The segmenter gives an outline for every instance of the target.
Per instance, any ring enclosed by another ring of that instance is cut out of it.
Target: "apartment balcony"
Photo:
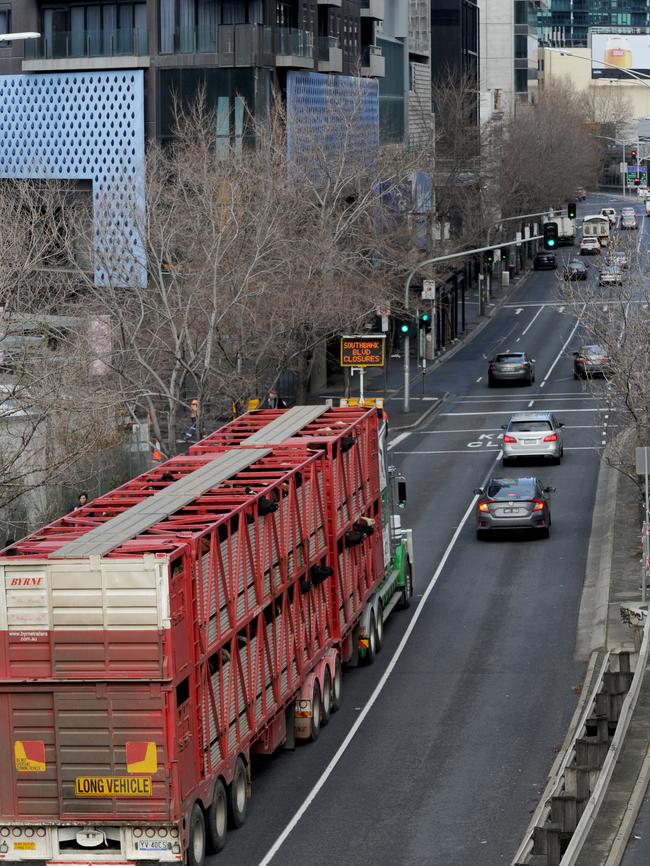
[[[371,19],[384,21],[385,14],[385,0],[361,0],[360,7],[360,14],[362,18],[365,17]]]
[[[25,59],[22,65],[23,71],[43,71],[77,69],[136,68],[149,66],[147,31],[142,29],[123,29],[60,31],[45,35],[25,42]]]
[[[381,48],[375,45],[367,45],[361,47],[360,62],[360,75],[370,77],[385,77],[385,59],[383,56]]]
[[[211,33],[205,28],[190,27],[167,33],[161,33],[160,54],[168,56],[205,53],[215,55],[209,62],[221,67],[277,66],[299,68],[314,68],[314,45],[311,31],[254,24],[236,24],[232,25],[220,25]],[[170,65],[164,61],[162,65]]]
[[[318,71],[323,72],[342,72],[343,57],[339,38],[332,36],[320,36],[318,42]]]

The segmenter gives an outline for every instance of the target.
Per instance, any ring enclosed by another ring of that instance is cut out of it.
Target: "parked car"
[[[586,378],[597,375],[606,376],[612,373],[609,356],[603,347],[597,344],[582,345],[580,349],[574,352],[574,378]]]
[[[520,478],[492,477],[485,488],[477,488],[474,492],[479,497],[476,507],[476,539],[483,539],[488,532],[496,530],[534,530],[547,539],[550,535],[551,517],[549,493],[555,492],[555,488],[544,486],[538,478],[531,476]]]
[[[608,257],[608,264],[617,266],[622,270],[627,270],[629,266],[629,263],[627,255],[624,251],[611,251]]]
[[[599,277],[599,286],[614,285],[623,285],[623,274],[621,269],[615,265],[609,265],[611,266],[606,266],[601,269]]]
[[[580,243],[580,255],[591,255],[600,254],[601,250],[601,246],[597,237],[583,237]]]
[[[600,214],[609,218],[610,225],[615,225],[617,218],[617,212],[615,208],[611,207],[605,207],[601,209]]]
[[[535,371],[534,362],[523,352],[498,353],[490,362],[488,370],[488,386],[492,387],[502,382],[521,382],[530,385],[535,381]]]
[[[552,412],[531,412],[518,413],[512,416],[508,424],[503,425],[504,433],[502,441],[502,462],[504,466],[518,458],[535,457],[544,457],[560,463],[563,453],[563,440],[562,429],[565,425],[558,420]]]
[[[573,259],[566,265],[564,272],[564,280],[586,280],[588,275],[588,265],[577,259]]]
[[[540,270],[557,270],[557,263],[555,254],[548,251],[540,251],[536,253],[533,264],[533,268],[535,271]]]
[[[576,190],[575,196],[577,200],[582,201],[586,200],[587,196],[587,192],[585,188],[579,186]]]
[[[626,214],[621,217],[620,224],[620,229],[635,230],[638,228],[635,214]]]

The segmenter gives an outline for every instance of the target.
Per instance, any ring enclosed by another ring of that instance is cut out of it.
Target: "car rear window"
[[[528,478],[518,479],[504,479],[491,479],[486,491],[488,498],[496,500],[519,499],[524,499],[533,498],[535,494],[535,485],[533,480]]]
[[[547,431],[552,429],[552,426],[549,421],[541,420],[525,420],[520,421],[514,421],[509,424],[509,431],[526,432],[530,432]]]
[[[496,363],[509,363],[516,362],[521,363],[524,359],[524,355],[520,354],[500,354],[496,356]]]

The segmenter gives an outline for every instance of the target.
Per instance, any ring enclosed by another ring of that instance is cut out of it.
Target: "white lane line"
[[[525,336],[529,329],[530,329],[537,318],[543,311],[544,307],[540,307],[540,308],[535,315],[531,321],[528,325],[523,331],[521,336]]]
[[[515,342],[518,343],[519,343],[521,338],[519,337],[517,337]]]
[[[481,376],[480,376],[476,379],[476,383],[478,383],[482,381],[483,377]]]
[[[258,866],[268,866],[299,822],[319,793],[336,767],[382,692],[403,652],[424,610],[427,601],[437,583],[463,529],[474,510],[479,495],[474,495],[425,590],[423,595],[405,631],[403,636],[377,685],[350,730],[325,769],[297,811],[260,862]],[[484,487],[502,456],[500,451],[492,462],[483,482],[480,486]]]
[[[465,448],[467,449],[437,450],[398,451],[394,455],[406,456],[423,455],[456,454],[462,453],[465,454],[475,453],[473,454],[485,454],[487,449],[471,448]],[[601,446],[597,444],[589,446],[565,446],[564,451],[579,450],[594,450]]]
[[[411,431],[411,435],[419,435],[423,436],[432,435],[461,434],[476,434],[501,431],[502,427],[491,428],[483,427],[479,428],[447,429],[431,430],[425,430]],[[593,429],[600,430],[608,424],[595,424],[593,425],[565,425],[565,430],[578,429]]]
[[[528,404],[528,408],[531,408],[533,405],[535,401],[534,400],[530,400],[530,402]]]
[[[446,417],[471,416],[481,415],[479,416],[506,414],[512,414],[512,409],[504,409],[502,410],[467,412],[455,412],[441,413],[441,416]],[[546,409],[543,411],[558,411],[567,414],[579,412],[604,412],[608,410],[600,407],[586,408],[577,408],[563,407],[560,409]]]
[[[462,398],[456,402],[460,404],[466,404],[471,405],[486,402],[509,402],[516,403],[529,399],[530,391],[528,394],[515,397],[497,397],[496,395],[491,397],[472,397]],[[576,394],[573,396],[559,396],[551,392],[547,392],[544,398],[546,401],[553,399],[557,402],[577,402],[594,401],[602,399],[601,397],[593,396],[585,394]]]
[[[398,436],[396,436],[394,440],[387,445],[387,450],[391,450],[398,444],[408,437],[410,435],[410,431],[400,433]]]
[[[570,334],[549,369],[540,387],[542,387],[548,380],[558,362],[562,356],[566,348],[572,340],[574,335],[580,324],[580,318],[586,309],[586,305],[583,305],[582,309]]]

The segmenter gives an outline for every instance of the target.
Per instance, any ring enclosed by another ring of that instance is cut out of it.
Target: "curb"
[[[619,866],[624,856],[645,796],[650,780],[650,748],[648,748],[642,764],[620,825],[612,844],[604,866]]]
[[[434,414],[435,411],[447,400],[450,395],[450,392],[445,392],[441,398],[437,398],[415,421],[407,425],[397,426],[390,428],[393,432],[411,430],[418,426]]]

